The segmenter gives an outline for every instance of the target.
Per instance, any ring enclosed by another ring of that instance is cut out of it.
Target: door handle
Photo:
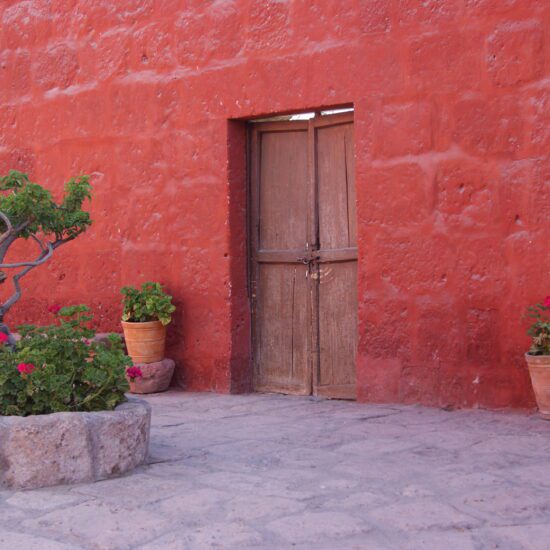
[[[303,257],[297,258],[297,261],[304,264],[304,265],[308,265],[309,263],[319,261],[322,257],[318,254],[311,254],[311,255]]]

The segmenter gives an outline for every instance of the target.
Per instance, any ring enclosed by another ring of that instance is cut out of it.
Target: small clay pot
[[[550,355],[531,355],[527,353],[525,357],[527,363],[536,400],[541,417],[550,421]]]
[[[162,361],[148,364],[135,364],[134,366],[139,367],[142,373],[141,377],[132,379],[128,378],[131,393],[138,394],[157,393],[167,390],[170,384],[174,370],[175,364],[172,359],[163,359]]]
[[[152,363],[160,361],[164,358],[166,334],[166,330],[160,321],[142,322],[129,322],[121,321],[128,353],[134,363]]]

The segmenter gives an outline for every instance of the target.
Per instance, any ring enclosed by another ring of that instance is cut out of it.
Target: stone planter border
[[[0,416],[0,487],[24,489],[101,480],[122,474],[145,462],[148,451],[151,414],[151,407],[144,401],[130,396],[128,402],[122,404],[112,411],[90,412],[68,412],[24,417],[10,416]]]

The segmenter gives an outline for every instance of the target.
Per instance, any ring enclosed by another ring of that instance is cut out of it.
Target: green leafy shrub
[[[121,290],[123,297],[123,311],[122,320],[129,322],[145,322],[158,320],[164,325],[170,324],[171,318],[171,314],[176,310],[175,306],[171,303],[172,297],[164,292],[160,283],[152,282],[144,282],[140,290],[130,286],[123,287]]]
[[[82,209],[84,202],[91,197],[91,186],[87,175],[71,179],[65,186],[65,193],[61,202],[57,203],[53,200],[51,193],[40,185],[30,181],[28,175],[12,169],[7,176],[0,176],[0,284],[8,279],[5,269],[16,270],[12,278],[14,292],[0,306],[0,328],[8,329],[3,323],[4,317],[21,296],[20,280],[30,271],[50,259],[56,249],[74,239],[91,225],[90,214]],[[39,250],[35,259],[9,263],[4,262],[10,248],[18,239],[30,239],[35,242]]]
[[[124,354],[121,338],[111,334],[107,343],[94,342],[95,331],[87,327],[91,317],[88,307],[80,305],[70,307],[49,309],[58,317],[58,324],[41,327],[26,325],[19,327],[21,338],[12,351],[8,345],[7,337],[0,338],[0,414],[25,416],[33,414],[44,414],[66,411],[88,411],[111,410],[126,399],[124,393],[130,389],[125,375],[126,367],[132,365],[131,359]]]
[[[529,317],[534,318],[535,321],[528,330],[528,334],[532,337],[532,344],[528,354],[535,355],[550,355],[550,296],[547,296],[542,304],[537,304],[528,308],[529,313]]]
[[[7,192],[0,194],[0,211],[6,215],[13,228],[18,230],[13,233],[14,237],[28,238],[34,234],[52,235],[56,241],[71,240],[87,229],[91,222],[89,213],[81,209],[84,201],[91,198],[91,188],[87,175],[71,179],[65,186],[65,195],[61,203],[57,204],[53,200],[50,192],[38,184],[30,182],[28,175],[11,169],[7,176],[0,177],[0,191]],[[5,232],[8,228],[6,220],[0,220],[0,231]]]

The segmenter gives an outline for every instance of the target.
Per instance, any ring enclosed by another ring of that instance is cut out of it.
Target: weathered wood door
[[[307,395],[312,394],[343,398],[355,398],[355,362],[357,338],[357,262],[353,131],[352,114],[318,116],[308,121],[291,121],[251,123],[250,140],[250,192],[251,296],[253,322],[254,384],[255,390]]]

